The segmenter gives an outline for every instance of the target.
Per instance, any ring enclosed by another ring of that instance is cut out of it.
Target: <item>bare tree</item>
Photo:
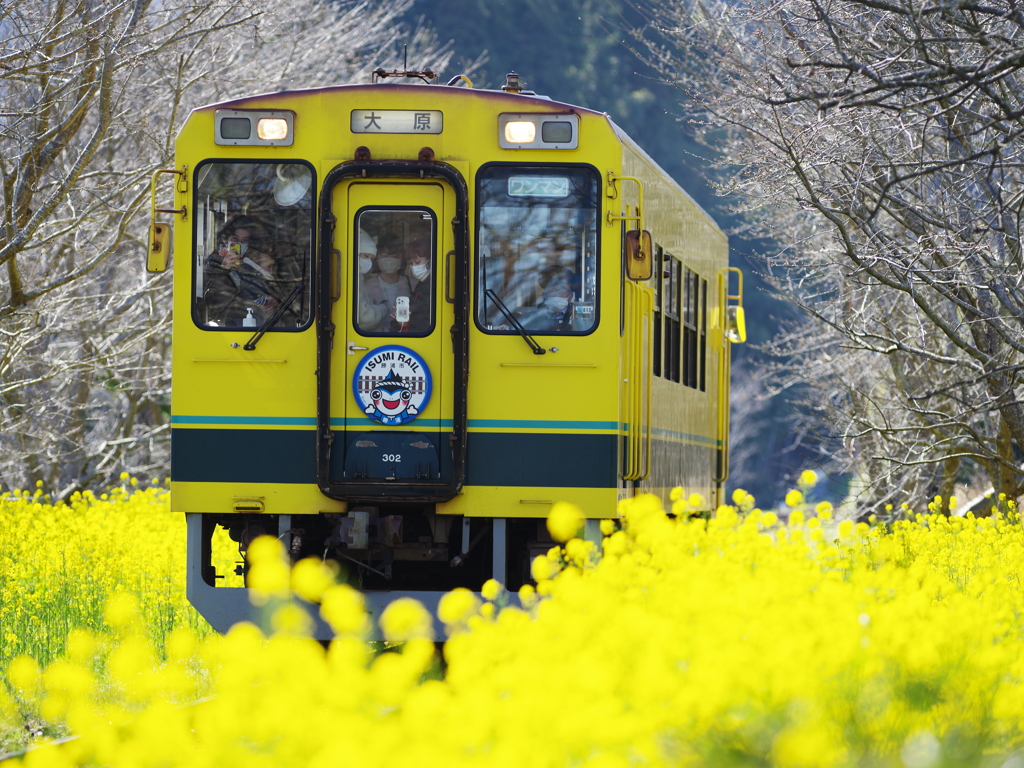
[[[730,493],[738,489],[753,494],[761,504],[769,505],[793,488],[807,458],[798,421],[794,413],[777,407],[779,391],[776,378],[766,374],[762,360],[735,350],[731,378],[731,416],[729,436],[729,466],[728,489]]]
[[[814,410],[841,445],[840,459],[859,476],[877,504],[901,492],[949,492],[959,472],[985,471],[998,489],[1016,496],[1020,489],[1019,452],[1024,445],[1024,410],[1020,402],[1024,273],[1020,243],[1024,101],[1024,11],[1011,0],[988,3],[893,0],[741,0],[708,4],[700,0],[663,0],[640,36],[659,71],[686,93],[689,113],[705,141],[718,151],[721,191],[738,196],[751,228],[780,247],[767,265],[775,286],[803,309],[807,320],[776,341],[775,350],[791,356],[778,375],[808,385]]]
[[[243,94],[348,82],[365,76],[403,41],[409,42],[411,60],[441,70],[450,54],[429,29],[407,30],[397,21],[413,0],[327,3],[313,0],[237,3],[218,0],[16,0],[0,3],[0,275],[0,480],[9,486],[42,481],[65,496],[77,488],[110,481],[122,469],[138,473],[165,472],[168,436],[170,283],[166,275],[148,276],[142,270],[146,222],[141,215],[151,172],[171,160],[175,133],[193,106]]]

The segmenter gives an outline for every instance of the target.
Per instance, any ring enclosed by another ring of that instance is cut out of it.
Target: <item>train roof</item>
[[[663,178],[664,182],[689,201],[714,226],[720,229],[712,216],[633,139],[606,113],[572,104],[554,100],[549,97],[532,93],[508,93],[504,91],[429,84],[410,85],[394,83],[363,84],[347,84],[270,92],[212,103],[193,109],[193,113],[205,112],[220,109],[241,109],[265,106],[267,100],[273,100],[276,106],[286,108],[290,101],[333,94],[387,91],[420,95],[433,89],[441,89],[439,94],[447,98],[461,98],[496,102],[501,108],[513,111],[558,112],[572,111],[578,114],[605,119],[618,139]]]
[[[436,85],[380,84],[350,84],[271,92],[227,100],[194,108],[193,113],[225,108],[242,109],[259,102],[271,99],[285,106],[290,100],[337,93],[378,92],[386,89],[390,92],[397,88],[399,92],[421,95],[425,89],[440,89],[440,93],[447,97],[494,101],[514,107],[516,111],[523,111],[523,99],[531,100],[529,110],[557,112],[571,110],[583,115],[608,117],[606,113],[567,103],[556,101],[545,96],[523,93],[516,94],[495,90]]]
[[[706,217],[713,226],[720,229],[714,218],[671,176],[634,140],[606,114],[605,115],[620,141],[638,155],[641,159],[662,176],[665,182],[683,196],[699,211]]]

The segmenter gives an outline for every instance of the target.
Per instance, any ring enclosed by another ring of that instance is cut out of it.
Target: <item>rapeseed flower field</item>
[[[53,504],[42,488],[0,494],[0,667],[19,654],[29,655],[45,665],[61,654],[71,629],[102,630],[106,623],[104,608],[114,595],[132,595],[146,619],[148,638],[161,648],[171,630],[182,625],[199,632],[205,623],[188,603],[183,590],[186,534],[183,517],[169,513],[167,489],[156,478],[147,489],[124,474],[124,484],[98,496],[89,491],[74,494],[66,504]]]
[[[689,515],[703,500],[674,491],[672,517],[650,495],[621,503],[617,520],[603,521],[600,546],[574,538],[581,512],[567,505],[555,505],[548,526],[562,544],[533,562],[536,585],[513,595],[491,580],[479,595],[460,589],[446,595],[438,611],[449,632],[441,666],[425,609],[412,600],[396,600],[379,619],[392,650],[374,655],[363,638],[369,621],[358,592],[332,582],[333,574],[315,559],[288,569],[276,540],[253,543],[251,578],[276,630],[269,639],[254,625],[240,624],[224,637],[203,634],[178,602],[178,625],[162,634],[146,614],[154,604],[167,617],[174,597],[158,582],[156,598],[133,590],[131,579],[109,592],[103,629],[89,613],[90,628],[71,631],[64,655],[43,666],[24,653],[8,663],[0,710],[10,723],[30,718],[67,728],[79,738],[27,753],[25,766],[335,766],[339,765],[578,766],[609,768],[632,766],[1021,766],[1024,743],[1024,532],[1012,503],[991,518],[920,515],[889,525],[834,521],[831,506],[805,502],[806,487],[790,495],[788,521],[758,509],[742,491],[707,519]],[[174,518],[160,511],[161,491],[125,491],[84,505],[119,504],[169,527],[158,538],[173,539]],[[338,635],[327,650],[306,636],[301,600],[315,601]],[[34,515],[62,515],[37,499]],[[24,494],[7,503],[29,504]]]

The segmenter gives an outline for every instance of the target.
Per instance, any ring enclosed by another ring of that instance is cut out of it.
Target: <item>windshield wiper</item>
[[[295,287],[285,300],[278,305],[274,312],[270,314],[258,328],[254,334],[242,348],[248,351],[254,351],[257,343],[271,326],[275,323],[303,289],[303,285],[300,284]]]
[[[489,288],[484,291],[485,296],[491,299],[516,331],[519,333],[529,346],[535,355],[541,355],[546,354],[547,350],[540,346],[497,295],[494,290]]]

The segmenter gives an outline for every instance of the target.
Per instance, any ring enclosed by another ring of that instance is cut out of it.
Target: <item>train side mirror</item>
[[[651,277],[653,270],[653,257],[652,238],[650,232],[646,230],[631,230],[626,233],[626,273],[628,278],[634,280],[646,280]]]
[[[736,343],[741,343],[745,342],[747,337],[746,330],[744,308],[739,305],[728,306],[727,313],[726,338],[731,342]]]
[[[146,268],[148,272],[155,273],[166,271],[168,266],[170,250],[170,225],[163,223],[152,222],[149,230]]]

